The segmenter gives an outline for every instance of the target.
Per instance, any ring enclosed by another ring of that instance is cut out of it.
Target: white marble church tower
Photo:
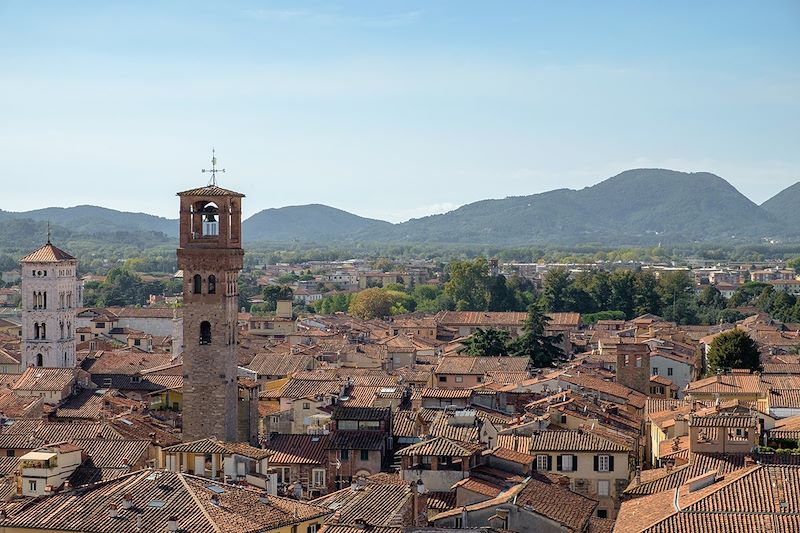
[[[32,366],[73,368],[76,364],[75,319],[76,309],[80,304],[80,286],[76,275],[77,260],[67,253],[52,245],[48,239],[48,243],[20,260],[22,275],[21,285],[22,299],[22,332],[21,365],[23,369]]]

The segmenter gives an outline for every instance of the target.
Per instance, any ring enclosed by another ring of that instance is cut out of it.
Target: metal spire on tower
[[[217,160],[215,154],[215,150],[212,146],[212,160],[211,158],[212,168],[210,169],[202,169],[201,172],[204,173],[211,173],[211,178],[209,182],[209,186],[217,186],[216,177],[216,172],[226,173],[226,169],[216,169]]]

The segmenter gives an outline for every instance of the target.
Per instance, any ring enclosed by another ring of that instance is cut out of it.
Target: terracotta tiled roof
[[[709,427],[740,428],[751,428],[758,427],[758,417],[751,415],[744,415],[720,413],[721,414],[711,414],[704,416],[690,416],[689,425],[695,427]]]
[[[41,263],[67,261],[74,261],[75,257],[60,249],[48,242],[40,248],[21,259],[20,260],[21,263]]]
[[[256,355],[247,367],[262,376],[287,376],[297,371],[307,368],[314,360],[313,356],[308,355],[288,354],[277,354],[264,352]]]
[[[227,196],[244,197],[244,194],[236,192],[213,185],[208,185],[208,186],[196,188],[177,193],[178,196]]]
[[[402,480],[397,481],[375,476],[367,479],[365,485],[355,490],[347,488],[334,492],[310,503],[321,506],[337,513],[337,519],[340,524],[355,524],[357,520],[364,520],[371,526],[386,526],[401,523],[403,518],[410,510],[413,496],[410,486]]]
[[[371,421],[381,421],[390,418],[390,409],[377,407],[351,407],[338,405],[333,409],[332,418],[335,420],[348,420]]]
[[[447,398],[452,399],[459,398],[466,399],[472,397],[473,391],[469,389],[451,389],[429,388],[424,388],[421,392],[421,398]]]
[[[12,387],[13,390],[50,391],[62,391],[72,383],[75,379],[74,375],[75,371],[71,368],[59,368],[29,367],[25,371],[19,378]]]
[[[177,453],[182,452],[186,453],[207,454],[215,453],[220,454],[235,454],[254,459],[263,459],[272,455],[271,451],[254,447],[243,443],[227,442],[211,438],[208,438],[179,444],[163,448],[164,453]]]
[[[503,486],[492,481],[472,476],[458,482],[453,486],[456,490],[461,489],[480,494],[492,498],[498,496],[503,489]],[[453,508],[454,506],[448,507]]]
[[[380,450],[384,449],[386,442],[386,437],[384,433],[378,431],[340,430],[332,432],[328,442],[327,449],[334,449],[367,450]]]
[[[722,475],[739,469],[744,465],[744,456],[731,454],[725,455],[695,453],[690,455],[689,463],[669,470],[665,468],[651,470],[647,471],[648,475],[645,479],[643,472],[642,483],[638,484],[634,480],[625,491],[626,494],[638,496],[658,493],[670,489],[674,489],[683,484],[687,480],[712,470],[717,471]]]
[[[543,452],[577,451],[580,452],[616,452],[620,453],[630,451],[628,447],[593,434],[581,431],[563,430],[565,431],[554,430],[550,431],[544,431],[531,436],[531,448],[530,453]]]
[[[182,531],[221,531],[236,533],[272,530],[317,518],[321,519],[332,513],[328,509],[295,500],[263,495],[258,492],[236,486],[214,483],[206,479],[173,472],[144,470],[76,491],[63,492],[47,498],[35,500],[24,506],[10,510],[8,517],[0,522],[0,526],[8,528],[31,528],[54,530],[120,532],[129,530],[137,515],[141,517],[144,530],[163,531],[170,517],[177,516]],[[129,510],[120,508],[118,518],[112,518],[107,510],[112,503],[119,505],[124,494],[131,494],[134,506]],[[262,502],[259,498],[267,498],[267,503]]]
[[[40,411],[43,400],[40,396],[23,396],[7,389],[0,389],[0,413],[7,418],[22,418],[31,417],[37,415]]]
[[[479,326],[483,327],[502,326],[522,326],[527,317],[527,313],[523,312],[478,312],[456,311],[442,311],[435,316],[436,323],[447,326]]]
[[[103,395],[96,394],[94,390],[83,390],[80,394],[71,397],[64,401],[56,410],[55,415],[59,418],[72,418],[87,419],[91,420],[99,417],[100,412],[104,404]]]
[[[622,533],[656,532],[675,533],[685,531],[800,531],[800,507],[796,495],[800,486],[800,466],[756,465],[718,476],[710,485],[690,492],[688,485],[683,485],[676,491],[671,490],[623,503],[615,531]]]
[[[535,459],[535,456],[511,449],[500,447],[496,447],[483,453],[486,455],[490,455],[506,461],[512,462],[523,465],[531,465]]]
[[[573,531],[583,531],[593,514],[598,502],[571,491],[568,486],[561,486],[548,477],[534,473],[531,479],[517,496],[515,500],[515,504],[564,525]]]
[[[526,372],[530,359],[523,357],[481,356],[444,356],[434,371],[438,374],[484,374],[491,371],[504,372]]]
[[[327,446],[328,436],[321,436],[294,434],[280,434],[272,437],[265,448],[274,453],[269,460],[270,464],[282,465],[289,464],[310,464],[319,465],[327,463]]]
[[[532,437],[530,436],[514,435],[502,434],[497,436],[497,446],[519,452],[528,453],[530,452],[532,445]]]
[[[727,375],[716,375],[689,383],[686,390],[690,393],[696,393],[700,392],[714,394],[755,394],[768,392],[770,385],[762,380],[760,376],[749,374],[731,374]]]
[[[484,449],[485,445],[455,441],[442,437],[434,437],[406,447],[396,453],[397,456],[438,456],[469,457]]]

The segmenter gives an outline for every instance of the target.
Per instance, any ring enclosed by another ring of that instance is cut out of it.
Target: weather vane
[[[211,172],[211,178],[208,186],[217,186],[216,177],[216,173],[219,172],[224,173],[227,171],[224,169],[217,169],[216,167],[217,161],[215,155],[215,150],[216,149],[212,148],[212,160],[211,158],[212,168],[210,169],[202,169],[201,172],[204,173]]]
[[[50,221],[47,221],[47,244],[50,244],[51,242],[51,228]]]

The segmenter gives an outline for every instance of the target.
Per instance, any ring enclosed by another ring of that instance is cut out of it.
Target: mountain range
[[[321,204],[264,209],[242,222],[245,242],[298,242],[322,244],[357,242],[493,244],[502,245],[596,243],[610,245],[646,245],[665,243],[757,241],[766,238],[800,243],[800,181],[758,206],[721,177],[706,172],[688,173],[662,169],[637,169],[627,171],[580,190],[562,189],[536,194],[478,201],[448,212],[396,224],[362,217]],[[68,208],[48,208],[25,212],[0,211],[0,227],[11,225],[5,222],[50,221],[55,227],[71,234],[99,235],[123,232],[162,233],[165,243],[177,237],[178,221],[142,213],[122,212],[95,206],[85,205]]]

